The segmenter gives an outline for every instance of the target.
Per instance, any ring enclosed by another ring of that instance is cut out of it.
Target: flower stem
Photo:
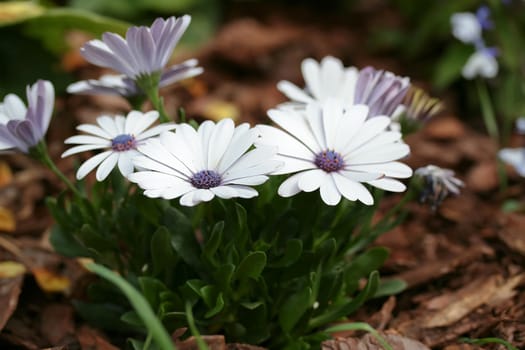
[[[77,197],[84,197],[80,192],[62,172],[58,168],[49,155],[47,151],[47,147],[44,141],[42,141],[34,147],[30,154],[35,158],[39,160],[51,170],[56,176],[60,178],[63,183],[67,186],[69,190],[73,192]]]
[[[499,143],[499,132],[494,112],[487,87],[483,80],[477,80],[477,86],[478,94],[480,101],[482,114],[487,131],[493,140]]]
[[[161,122],[165,123],[170,121],[170,119],[166,113],[162,97],[160,97],[158,88],[160,79],[160,72],[154,73],[145,75],[140,77],[136,80],[137,85],[145,92],[153,106],[159,113]]]

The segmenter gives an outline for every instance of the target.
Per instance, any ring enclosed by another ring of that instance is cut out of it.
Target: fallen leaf
[[[4,161],[0,161],[0,188],[2,188],[12,182],[13,176],[10,166]]]
[[[438,139],[456,139],[461,137],[465,135],[465,128],[461,122],[456,118],[452,116],[444,116],[439,118],[433,119],[427,124],[423,131],[425,135],[431,138]]]
[[[107,341],[98,331],[91,328],[87,326],[83,326],[78,329],[76,334],[79,342],[81,346],[81,349],[92,350],[119,350],[119,349]]]
[[[16,228],[16,221],[12,211],[4,207],[0,207],[0,231],[9,232],[14,232]]]
[[[43,309],[41,315],[41,319],[44,320],[40,325],[40,332],[49,342],[52,346],[58,346],[67,343],[67,338],[73,338],[75,331],[74,314],[74,310],[72,306],[68,304],[61,304],[53,303],[55,304],[46,305]]]
[[[438,312],[432,314],[422,320],[421,328],[431,328],[447,326],[452,324],[458,321],[489,300],[495,293],[501,280],[501,276],[494,275],[489,277],[484,277],[476,280],[454,293],[446,294],[431,300],[427,304],[429,308],[440,308]],[[431,304],[438,304],[438,306],[433,305]]]
[[[220,335],[205,335],[201,337],[208,346],[209,350],[226,350],[226,345],[224,336]],[[179,341],[175,342],[178,350],[197,350],[200,348],[197,344],[196,338],[192,336],[187,339],[183,341]]]
[[[12,261],[2,261],[4,262],[0,262],[0,279],[17,277],[22,275],[26,273],[27,269],[24,265],[18,262]]]
[[[377,339],[370,334],[366,334],[362,339],[356,338],[340,338],[324,341],[321,346],[321,350],[385,350],[380,344]],[[429,348],[420,342],[397,334],[380,334],[391,346],[395,350],[430,350]]]
[[[55,292],[68,293],[71,287],[71,282],[69,278],[59,275],[45,268],[41,267],[37,267],[30,269],[35,279],[39,286],[43,291],[52,293]]]
[[[2,330],[9,319],[17,307],[23,281],[23,275],[19,275],[11,278],[1,278],[0,281],[0,331]]]
[[[498,237],[511,249],[525,256],[525,234],[523,229],[525,226],[525,215],[515,214],[506,214],[502,216],[501,223],[502,227],[497,233]]]

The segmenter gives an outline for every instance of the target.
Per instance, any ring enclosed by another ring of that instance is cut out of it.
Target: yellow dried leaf
[[[0,207],[0,231],[8,232],[12,232],[15,231],[16,227],[16,221],[14,216],[11,210],[8,209],[3,207]]]
[[[40,288],[46,292],[58,292],[67,293],[70,289],[71,285],[71,281],[67,277],[58,275],[55,273],[45,268],[33,268],[31,271]]]
[[[7,163],[3,161],[0,161],[0,188],[5,186],[9,184],[12,180],[13,176],[11,169]]]
[[[239,109],[233,104],[229,102],[219,100],[210,101],[204,108],[203,113],[204,117],[215,121],[219,121],[225,118],[230,118],[234,120],[238,119],[240,114]]]
[[[12,261],[2,261],[4,262],[0,262],[0,279],[3,278],[10,278],[22,275],[27,271],[24,265],[18,262]]]

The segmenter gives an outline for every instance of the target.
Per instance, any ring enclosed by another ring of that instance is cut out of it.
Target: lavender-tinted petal
[[[122,72],[131,77],[135,77],[139,63],[130,48],[127,40],[126,40],[119,35],[111,32],[105,32],[102,37],[104,42],[107,46],[113,53],[116,58],[122,65],[127,67],[127,69],[133,74]],[[126,38],[128,37],[129,33],[137,29],[136,27],[132,27],[127,31]]]
[[[110,68],[121,73],[125,74],[129,76],[133,76],[134,72],[132,68],[126,63],[121,61],[107,46],[106,44],[98,40],[92,40],[84,45],[80,50],[81,55],[89,62],[98,66]]]
[[[26,149],[33,146],[37,144],[39,140],[38,140],[33,131],[34,125],[28,120],[14,120],[9,122],[6,126],[9,133],[18,139],[18,145]]]
[[[158,40],[156,41],[157,49],[155,56],[157,60],[157,66],[161,67],[165,66],[169,59],[175,47],[186,30],[190,23],[191,19],[190,15],[184,15],[184,16],[177,18],[172,28],[167,28],[166,24],[164,29]]]
[[[162,87],[169,85],[178,81],[196,76],[203,72],[203,67],[195,67],[198,62],[192,59],[184,62],[181,64],[171,66],[167,70],[162,73],[160,80],[159,86]]]
[[[144,27],[132,27],[127,31],[126,39],[130,52],[135,58],[137,65],[136,70],[141,74],[148,74],[156,71],[163,67],[157,67],[154,65],[155,55],[155,50],[156,46],[151,35],[148,28]]]
[[[0,125],[0,150],[5,150],[9,149],[16,148],[20,149],[23,153],[27,152],[27,146],[22,143],[19,139],[10,132],[7,126],[8,125]]]

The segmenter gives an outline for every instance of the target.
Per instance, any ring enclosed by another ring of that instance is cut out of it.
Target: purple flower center
[[[335,171],[342,169],[344,165],[343,157],[338,153],[334,151],[324,151],[316,155],[314,163],[319,168],[329,173]]]
[[[219,186],[221,183],[221,176],[216,172],[212,170],[203,170],[194,174],[190,180],[191,184],[196,188],[201,189],[207,189]]]
[[[122,134],[117,136],[111,140],[111,146],[113,150],[113,151],[120,152],[128,151],[128,150],[136,148],[136,140],[134,136],[129,134]]]

